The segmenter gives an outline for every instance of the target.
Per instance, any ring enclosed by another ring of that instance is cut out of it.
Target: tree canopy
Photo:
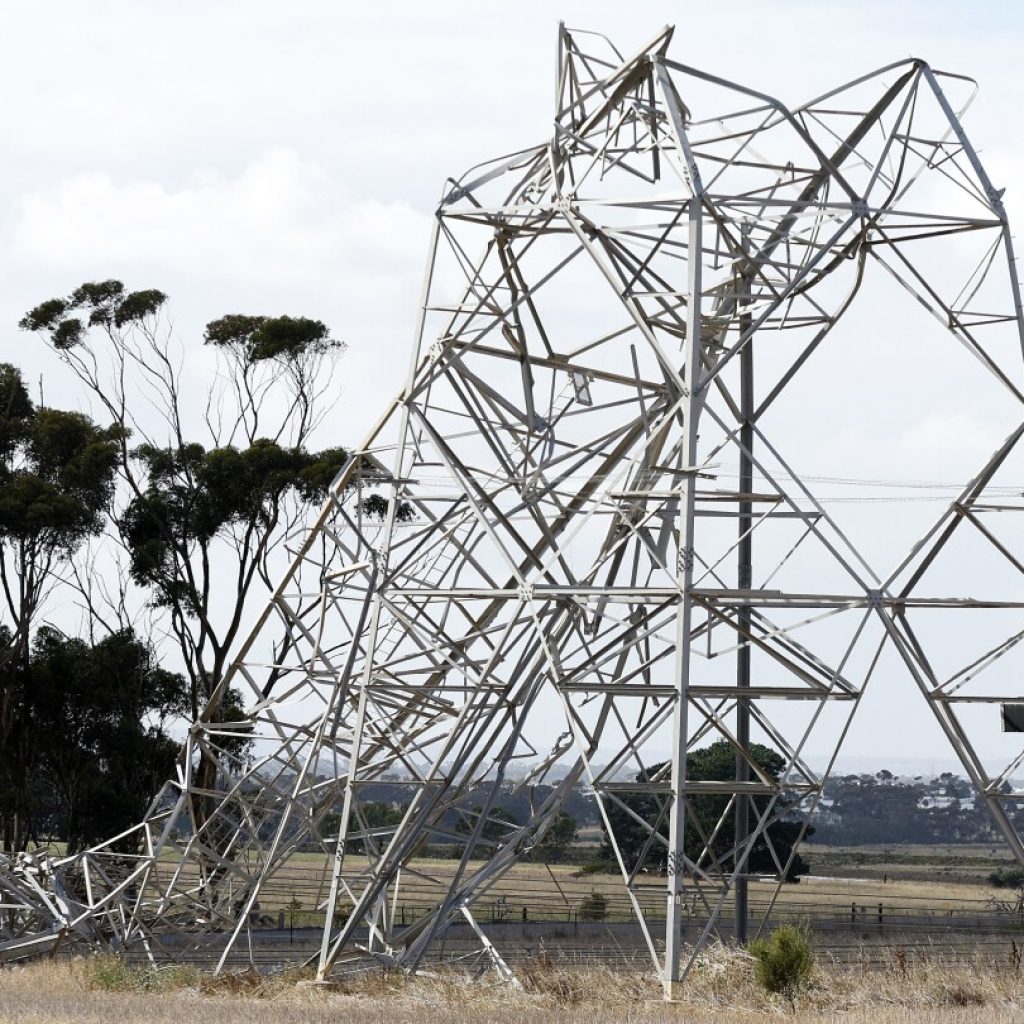
[[[153,649],[127,629],[93,642],[67,636],[51,626],[41,626],[35,635],[28,664],[10,660],[0,674],[15,709],[13,731],[0,756],[0,808],[4,813],[8,849],[23,845],[26,839],[62,838],[71,852],[123,831],[138,821],[159,785],[171,774],[180,748],[166,730],[166,722],[187,709],[187,688],[182,675],[159,668]]]
[[[651,827],[668,840],[668,815],[665,796],[647,792],[617,794],[625,808],[610,800],[606,809],[616,841],[629,871],[641,865],[663,871],[668,857],[665,842],[649,841]],[[772,823],[753,845],[745,870],[749,873],[775,874],[778,870],[772,849],[784,868],[803,826],[801,822],[782,818]],[[699,861],[707,837],[712,835],[729,802],[729,796],[701,794],[690,797],[684,840],[687,859]],[[723,739],[687,755],[687,777],[692,780],[725,781],[735,778],[736,762],[735,748]],[[751,743],[751,757],[767,775],[777,780],[786,762],[777,752],[761,744]],[[725,858],[735,843],[735,817],[729,813],[714,837],[711,852],[715,858]],[[645,783],[664,774],[669,767],[666,761],[635,775],[637,783]],[[793,857],[786,880],[794,881],[809,868],[798,852]],[[601,855],[609,860],[613,857],[612,846],[606,837]],[[766,798],[754,797],[755,812]],[[633,815],[648,823],[650,828],[644,828]]]
[[[102,427],[82,413],[35,406],[18,369],[0,363],[0,576],[6,613],[0,621],[0,816],[6,846],[20,848],[44,820],[73,847],[122,828],[116,805],[132,820],[144,809],[138,803],[168,772],[177,748],[162,724],[167,714],[196,721],[202,713],[226,722],[245,718],[240,696],[225,684],[229,660],[254,595],[270,591],[288,556],[284,542],[324,498],[350,454],[342,447],[316,448],[313,435],[339,394],[335,362],[344,347],[321,320],[306,317],[231,314],[207,322],[200,345],[185,349],[171,328],[167,294],[157,288],[130,289],[116,279],[85,282],[68,293],[37,304],[21,318],[20,328],[37,334],[83,385],[83,399],[110,424]],[[218,752],[204,748],[194,766],[198,793],[216,789],[215,773],[243,761],[251,745],[244,728],[217,738]],[[371,483],[360,491],[353,515],[381,522],[393,511]],[[67,588],[60,623],[70,635],[38,623],[49,588],[58,584]],[[154,643],[170,653],[179,676],[157,666]],[[286,660],[288,637],[266,653],[271,664]],[[66,619],[68,607],[81,610],[78,639]],[[404,502],[393,512],[400,521],[413,517],[412,507]],[[201,796],[194,809],[195,828],[206,818]]]
[[[21,318],[21,328],[39,333],[119,426],[123,441],[117,466],[121,481],[110,517],[127,555],[126,577],[143,590],[148,604],[181,651],[194,719],[217,691],[254,587],[272,587],[273,560],[284,539],[312,506],[320,503],[349,453],[342,447],[310,450],[311,434],[331,404],[325,398],[334,360],[343,348],[321,321],[303,317],[228,315],[207,323],[202,340],[221,362],[204,395],[202,423],[186,415],[181,352],[164,318],[168,296],[157,288],[130,291],[118,280],[84,283],[67,295],[42,302]]]
[[[31,638],[47,596],[85,540],[103,531],[114,494],[121,430],[117,425],[103,429],[82,413],[34,406],[18,368],[5,363],[0,364],[0,590],[4,623],[0,631],[0,819],[5,848],[20,847],[26,838],[29,818],[28,793],[32,754],[23,691],[31,671]]]

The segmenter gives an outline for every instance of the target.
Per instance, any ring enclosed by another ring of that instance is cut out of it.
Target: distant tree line
[[[900,780],[884,770],[875,774],[847,775],[833,778],[827,783],[824,793],[827,805],[816,824],[815,842],[837,845],[863,845],[883,843],[916,843],[920,844],[989,842],[996,838],[992,819],[982,800],[965,807],[959,801],[974,796],[974,788],[968,780],[948,772],[935,779]]]

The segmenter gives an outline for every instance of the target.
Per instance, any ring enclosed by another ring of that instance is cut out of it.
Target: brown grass
[[[395,974],[374,973],[350,978],[330,987],[314,986],[298,975],[263,978],[251,973],[216,979],[189,968],[172,968],[157,972],[128,970],[108,956],[0,969],[0,1024],[192,1024],[276,1024],[380,1021],[421,1024],[529,1024],[548,1021],[570,1024],[686,1022],[690,1024],[726,1024],[776,1019],[802,1024],[910,1024],[1004,1024],[1024,1017],[1024,973],[1008,965],[984,964],[949,966],[934,962],[915,962],[897,954],[888,969],[876,970],[818,967],[812,987],[799,997],[792,1012],[785,1001],[765,995],[755,984],[748,956],[720,948],[709,953],[691,976],[681,1002],[664,1004],[658,984],[649,973],[614,971],[602,967],[564,969],[542,957],[520,971],[523,992],[451,972],[409,979]]]
[[[887,883],[877,879],[805,879],[795,885],[784,885],[778,897],[777,910],[789,913],[845,913],[853,902],[873,908],[883,901],[888,908],[900,906],[941,913],[951,910],[982,910],[989,897],[1006,894],[985,885],[957,879],[956,883],[932,871],[930,881],[890,877]],[[621,875],[603,872],[583,874],[578,866],[523,863],[513,866],[488,891],[490,900],[505,896],[512,906],[530,905],[532,918],[557,917],[562,906],[570,913],[592,890],[608,897],[614,917],[632,916]],[[287,909],[294,896],[304,909],[321,904],[329,891],[329,860],[320,854],[297,854],[264,885],[260,898],[262,910],[273,915],[280,909]],[[458,864],[452,860],[420,858],[411,863],[404,877],[400,901],[421,909],[434,903],[446,889]],[[639,902],[655,914],[664,909],[665,877],[653,875],[637,889]],[[774,890],[774,883],[751,881],[750,898],[754,904],[767,902]],[[367,867],[364,858],[350,855],[346,863],[353,874]],[[300,914],[296,923],[308,924]],[[472,861],[470,871],[481,862]]]

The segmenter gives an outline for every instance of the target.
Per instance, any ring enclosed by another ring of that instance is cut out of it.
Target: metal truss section
[[[182,764],[137,830],[74,858],[0,861],[3,908],[0,956],[24,955],[72,939],[166,952],[216,937],[220,965],[252,941],[250,921],[266,886],[302,849],[325,921],[318,976],[369,959],[414,971],[452,922],[469,922],[485,962],[514,979],[474,909],[509,868],[532,852],[576,785],[593,789],[648,948],[670,994],[735,904],[742,938],[752,851],[768,851],[777,893],[790,865],[771,842],[771,825],[810,813],[867,685],[886,655],[909,672],[1022,863],[1024,848],[1004,804],[1022,754],[997,773],[976,753],[964,709],[1012,694],[1012,658],[1023,650],[1019,499],[990,497],[1020,467],[1022,318],[1006,212],[950,104],[969,84],[915,59],[883,68],[797,108],[669,58],[670,28],[628,59],[601,35],[560,30],[554,134],[542,143],[479,166],[446,185],[434,223],[412,366],[405,386],[344,470],[236,660],[228,683],[246,693],[248,720],[219,722],[216,705],[190,731]],[[801,421],[788,395],[870,280],[881,278],[934,318],[1017,412],[1007,439],[892,573],[874,568],[772,435],[772,426]],[[403,887],[430,872],[415,859],[424,843],[458,843],[462,851],[433,905],[400,919]],[[413,790],[399,824],[373,826],[362,795],[371,782]],[[687,778],[688,754],[722,739],[736,752],[734,779]],[[966,667],[936,663],[929,639],[952,628],[979,645]],[[953,550],[966,537],[995,559],[1008,584],[990,597],[972,597],[997,578]],[[508,787],[536,794],[528,820],[512,824],[495,811]],[[751,750],[755,742],[776,752],[784,768],[769,773]],[[623,821],[647,835],[638,852],[621,844]],[[653,818],[635,813],[638,796],[658,810]],[[814,769],[806,751],[831,753]]]

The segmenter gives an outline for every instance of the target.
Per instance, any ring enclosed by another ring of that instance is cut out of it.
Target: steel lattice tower
[[[189,734],[181,767],[134,832],[65,862],[26,857],[0,862],[0,956],[23,955],[71,938],[174,952],[183,934],[221,937],[221,965],[246,936],[261,891],[302,845],[324,850],[320,903],[327,915],[317,972],[369,956],[414,971],[449,923],[468,920],[495,969],[513,978],[473,908],[541,840],[574,786],[593,789],[647,944],[670,994],[732,904],[743,934],[750,852],[767,848],[780,885],[789,867],[767,834],[775,820],[804,817],[818,802],[827,773],[806,763],[808,737],[836,752],[884,650],[900,657],[1022,864],[1024,847],[1004,807],[1020,756],[999,773],[985,769],[964,723],[964,706],[1008,700],[1007,685],[988,687],[1024,638],[1018,622],[952,674],[929,655],[930,615],[1020,617],[1021,596],[966,597],[987,582],[940,572],[946,553],[966,534],[996,553],[1016,579],[1024,560],[992,519],[1014,524],[1021,502],[990,498],[1024,435],[1021,305],[1006,214],[943,89],[960,82],[915,59],[887,67],[796,108],[669,58],[670,28],[627,60],[603,37],[560,29],[555,130],[546,142],[480,166],[446,185],[433,228],[413,361],[405,386],[341,474],[237,658],[227,683],[246,693],[248,720],[219,722],[216,702]],[[929,311],[1018,407],[1018,426],[892,572],[872,568],[764,427],[872,275],[884,275]],[[439,901],[402,922],[395,911],[421,844],[456,839],[465,849]],[[374,828],[364,815],[362,789],[388,781],[415,790],[399,824]],[[717,739],[735,749],[734,779],[687,779],[687,755]],[[954,252],[952,236],[984,240],[981,259],[956,271],[916,256],[924,240]],[[494,814],[504,786],[530,792],[551,784],[520,825]],[[647,841],[627,854],[614,839],[624,819],[646,830]],[[753,740],[774,750],[785,767],[775,777],[750,753]],[[657,811],[641,819],[632,809],[639,796]]]

